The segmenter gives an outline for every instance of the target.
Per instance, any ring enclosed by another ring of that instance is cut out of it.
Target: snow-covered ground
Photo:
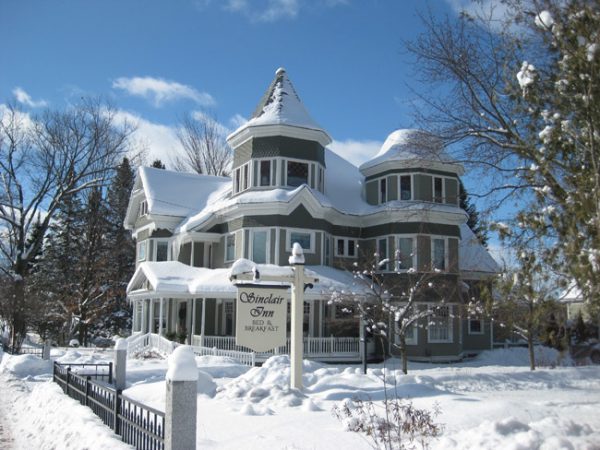
[[[337,404],[353,397],[369,398],[379,403],[387,394],[409,399],[418,407],[432,410],[437,406],[441,411],[435,420],[444,426],[442,435],[429,443],[433,449],[600,449],[600,366],[562,366],[556,362],[557,354],[547,350],[539,354],[543,366],[532,372],[528,369],[526,349],[510,349],[484,353],[474,360],[452,365],[410,364],[408,375],[403,375],[396,360],[370,366],[367,375],[363,375],[360,367],[327,365],[304,361],[304,392],[289,390],[289,362],[286,356],[273,357],[261,367],[248,368],[226,358],[205,356],[196,358],[201,375],[198,387],[197,447],[222,449],[368,449],[370,444],[366,437],[344,430],[344,424],[332,415],[331,410]],[[0,362],[0,448],[31,449],[127,448],[89,410],[63,395],[61,390],[51,381],[51,365],[29,355],[11,356],[4,354]],[[164,411],[166,360],[157,358],[129,359],[127,395]],[[52,358],[64,362],[95,362],[111,360],[111,351],[77,350],[53,350]]]

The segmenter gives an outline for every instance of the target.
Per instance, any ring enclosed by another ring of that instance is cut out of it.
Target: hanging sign
[[[238,291],[236,309],[236,344],[247,347],[257,352],[264,352],[286,344],[287,300],[286,286],[272,286],[243,284],[237,285]]]

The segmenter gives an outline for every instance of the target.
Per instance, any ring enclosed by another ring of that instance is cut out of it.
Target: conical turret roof
[[[315,132],[321,136],[314,139],[325,145],[330,143],[331,139],[321,126],[312,118],[303,104],[298,95],[284,68],[279,68],[276,72],[273,80],[258,104],[249,121],[234,132],[228,138],[228,140],[234,139],[245,130],[257,127],[277,126],[292,127],[301,129],[305,129],[308,133]]]

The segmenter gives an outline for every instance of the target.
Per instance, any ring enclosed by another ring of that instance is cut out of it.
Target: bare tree
[[[63,111],[47,111],[38,117],[31,117],[13,106],[9,106],[4,110],[0,119],[0,232],[0,271],[7,281],[6,294],[0,301],[0,313],[9,326],[11,334],[11,346],[18,347],[27,330],[28,318],[32,311],[26,301],[26,284],[31,271],[34,259],[42,247],[45,234],[57,210],[65,197],[81,191],[104,185],[108,174],[117,164],[128,149],[128,139],[133,129],[127,123],[118,125],[113,108],[99,100],[83,100],[80,104]]]
[[[212,114],[201,114],[197,113],[194,115],[186,114],[181,121],[177,134],[179,140],[184,150],[184,154],[178,157],[173,161],[173,165],[177,170],[186,171],[190,170],[200,174],[223,176],[228,176],[230,168],[232,152],[225,139],[225,131]]]

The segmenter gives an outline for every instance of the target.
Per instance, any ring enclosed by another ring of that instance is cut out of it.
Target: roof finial
[[[281,67],[280,67],[276,70],[275,75],[278,76],[286,72],[285,68]]]

